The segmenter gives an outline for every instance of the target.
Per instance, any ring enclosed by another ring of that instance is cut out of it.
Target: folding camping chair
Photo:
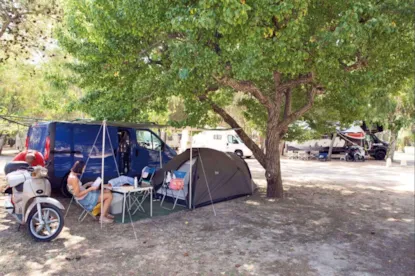
[[[186,199],[186,197],[184,189],[184,182],[186,174],[186,172],[180,171],[172,171],[171,173],[171,177],[170,182],[167,178],[167,176],[169,172],[166,172],[163,182],[162,186],[163,192],[163,197],[161,201],[160,206],[165,209],[172,210],[176,207],[180,192],[181,190],[185,199]],[[174,204],[172,208],[163,207],[163,204],[166,196],[168,196],[168,191],[171,191],[171,195],[170,197],[174,198]],[[176,191],[176,195],[174,195],[174,191]]]
[[[93,213],[95,209],[99,206],[100,206],[100,202],[95,206],[93,210],[90,211],[84,208],[75,197],[70,189],[67,190],[72,194],[72,198],[69,205],[66,213],[65,216],[66,217],[68,213],[73,201],[75,201],[78,206],[83,210],[78,218],[78,222],[82,222],[89,214],[95,221],[97,218]],[[83,187],[86,188],[91,184],[88,183],[86,184],[84,184]]]
[[[144,183],[145,184],[152,185],[151,182],[154,175],[156,171],[156,169],[155,167],[151,167],[147,166],[143,168],[141,176],[139,182],[140,185]]]
[[[134,215],[137,211],[145,212],[145,211],[142,205],[143,203],[150,194],[150,190],[145,190],[140,192],[128,193],[127,197],[128,199],[128,205],[129,210],[133,210],[130,215]],[[147,185],[152,186],[151,182],[154,175],[156,171],[156,167],[151,167],[147,166],[143,168],[141,176],[139,181],[138,182],[139,185]]]

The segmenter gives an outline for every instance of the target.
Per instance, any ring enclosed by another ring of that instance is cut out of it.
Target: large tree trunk
[[[393,162],[394,160],[394,155],[396,148],[397,139],[399,130],[394,129],[392,130],[391,131],[390,137],[388,150],[387,152],[386,159],[390,158]]]
[[[270,112],[267,124],[267,133],[266,146],[267,150],[265,158],[265,174],[267,181],[267,197],[272,197],[283,198],[283,187],[282,182],[280,160],[280,156],[279,147],[281,139],[280,132],[278,125],[278,117],[276,113],[280,111],[278,109],[274,109],[270,111]]]
[[[0,134],[0,155],[2,154],[2,150],[6,140],[6,135]]]
[[[256,144],[240,127],[236,120],[231,116],[221,107],[208,98],[208,93],[217,90],[217,87],[211,87],[206,90],[204,94],[198,96],[199,100],[203,102],[207,102],[215,112],[221,116],[223,120],[233,128],[237,128],[236,131],[247,147],[250,148],[258,162],[265,168],[265,175],[267,182],[267,197],[276,198],[283,198],[283,192],[280,159],[280,150],[279,145],[283,136],[287,131],[290,124],[296,120],[311,108],[313,104],[315,95],[323,93],[324,89],[320,86],[314,84],[314,75],[312,72],[287,81],[282,83],[281,73],[275,71],[273,75],[275,87],[275,91],[273,96],[262,92],[255,84],[249,81],[243,81],[230,78],[226,76],[220,78],[214,77],[218,84],[233,88],[235,91],[242,92],[252,95],[260,103],[267,109],[268,113],[267,127],[265,145],[265,151]],[[291,97],[292,90],[299,85],[308,85],[307,102],[293,113],[291,107],[292,102]],[[284,113],[282,119],[280,112],[284,102]]]
[[[333,148],[335,140],[337,136],[337,132],[334,132],[331,143],[329,149],[327,160],[329,160],[330,162],[331,159]]]
[[[268,139],[267,148],[273,150],[269,150],[269,154],[266,155],[266,170],[265,174],[267,181],[267,197],[272,197],[283,198],[283,186],[281,172],[280,155],[278,150],[280,142],[280,139]]]

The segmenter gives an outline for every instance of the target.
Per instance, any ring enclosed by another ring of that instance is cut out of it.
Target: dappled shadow
[[[412,192],[387,192],[355,187],[350,188],[336,189],[322,185],[305,185],[301,183],[286,183],[285,199],[270,200],[265,197],[265,190],[261,190],[257,195],[245,201],[246,210],[238,213],[237,220],[246,227],[238,228],[239,236],[246,236],[258,242],[264,239],[277,243],[291,246],[294,255],[303,256],[302,250],[311,250],[306,256],[315,253],[315,262],[323,262],[318,257],[322,255],[320,245],[326,244],[324,250],[335,250],[340,257],[348,260],[346,267],[356,270],[352,262],[361,263],[361,271],[370,271],[375,274],[392,275],[396,269],[404,275],[409,274],[414,256],[414,201]],[[337,264],[338,259],[332,259],[333,268]]]
[[[414,249],[414,203],[413,192],[395,189],[401,181],[381,171],[385,180],[379,181],[378,173],[369,171],[380,166],[367,163],[365,169],[354,165],[348,169],[333,163],[308,162],[298,163],[283,161],[285,199],[269,199],[265,197],[263,169],[257,167],[250,161],[255,181],[261,187],[254,195],[214,205],[216,216],[211,205],[191,211],[183,211],[162,217],[147,219],[133,223],[139,239],[135,240],[131,224],[106,225],[101,229],[99,223],[88,217],[82,224],[76,220],[82,209],[74,205],[70,209],[62,234],[52,243],[38,243],[33,241],[25,228],[18,232],[16,223],[0,208],[0,272],[18,275],[45,274],[93,275],[99,271],[105,275],[147,275],[149,271],[154,275],[189,275],[197,273],[208,275],[276,275],[338,274],[410,275],[413,267]],[[53,195],[67,207],[70,200]],[[368,173],[369,177],[360,178],[360,172]]]

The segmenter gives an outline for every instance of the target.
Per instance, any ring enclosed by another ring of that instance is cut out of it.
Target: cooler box
[[[123,195],[118,193],[113,193],[113,199],[111,203],[110,209],[110,213],[114,215],[123,213],[122,212],[123,202]]]

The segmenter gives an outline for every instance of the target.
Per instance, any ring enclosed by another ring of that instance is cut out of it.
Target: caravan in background
[[[245,145],[239,137],[234,130],[207,130],[193,136],[192,145],[195,148],[209,148],[224,152],[231,152],[237,155],[242,158],[250,158],[253,154],[251,150]]]

